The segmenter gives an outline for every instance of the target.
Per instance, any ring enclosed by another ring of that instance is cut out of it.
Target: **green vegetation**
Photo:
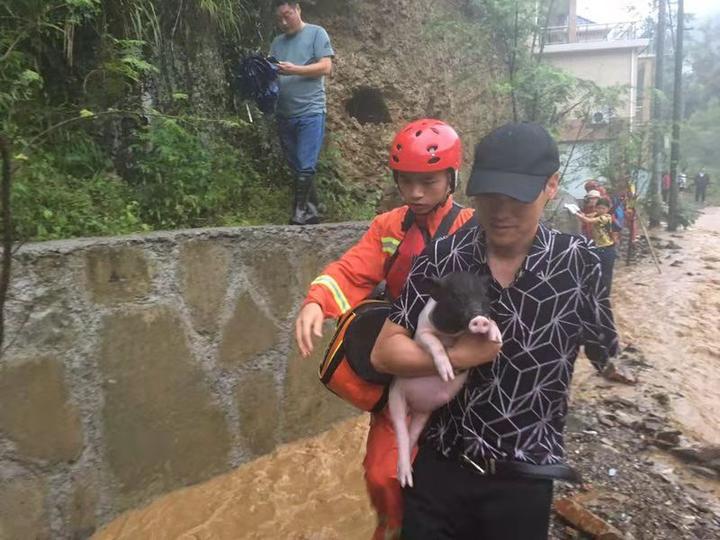
[[[683,143],[685,145],[683,162],[688,175],[688,181],[692,191],[694,177],[698,170],[703,166],[711,178],[707,193],[707,204],[720,205],[720,156],[718,152],[718,140],[720,140],[720,98],[716,98],[702,110],[697,111],[687,120],[682,129]]]
[[[138,216],[138,206],[131,196],[131,191],[125,183],[110,171],[94,170],[76,176],[66,171],[76,165],[84,168],[86,163],[73,162],[75,157],[70,154],[65,162],[56,154],[37,153],[34,160],[23,164],[16,175],[13,187],[13,210],[15,219],[16,237],[26,239],[38,238],[43,239],[61,238],[85,235],[109,235],[127,233],[145,228]]]
[[[251,106],[253,121],[231,90],[230,64],[245,50],[265,47],[271,30],[270,3],[251,0],[191,0],[177,3],[169,0],[12,0],[0,0],[0,131],[12,142],[14,178],[12,197],[15,237],[20,240],[39,240],[94,235],[110,235],[157,229],[273,223],[286,223],[290,207],[290,179],[275,136],[273,122]],[[321,156],[319,177],[327,219],[362,219],[373,215],[369,195],[342,183],[338,176],[340,153],[330,143]]]
[[[227,129],[230,133],[209,132],[180,120],[160,117],[135,132],[134,139],[127,149],[128,161],[121,178],[103,148],[83,130],[65,131],[65,143],[55,136],[52,151],[36,150],[30,157],[19,156],[13,194],[16,229],[19,238],[52,239],[78,236],[123,234],[138,231],[194,227],[248,225],[286,222],[290,202],[289,179],[269,132],[260,139],[255,132],[243,137],[245,131],[256,130],[257,126]],[[372,206],[362,200],[363,194],[342,183],[337,175],[339,152],[331,145],[324,151],[317,178],[325,196],[326,214],[330,220],[367,219],[373,215]],[[241,146],[232,146],[233,133],[245,143]],[[257,146],[247,145],[252,140]]]

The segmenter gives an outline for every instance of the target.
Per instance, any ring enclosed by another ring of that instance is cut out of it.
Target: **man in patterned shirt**
[[[598,370],[602,370],[617,351],[618,341],[607,292],[602,283],[599,257],[585,239],[551,230],[539,222],[545,205],[557,193],[559,161],[557,145],[544,128],[532,123],[505,124],[485,137],[476,147],[475,161],[466,193],[474,200],[480,227],[470,227],[434,244],[416,260],[408,280],[374,347],[372,362],[378,370],[399,375],[425,375],[435,372],[430,356],[411,339],[419,314],[429,299],[430,279],[456,271],[468,271],[491,277],[491,315],[503,333],[503,344],[496,359],[482,363],[468,354],[467,341],[478,336],[462,336],[463,346],[448,350],[452,364],[459,370],[472,366],[466,385],[454,400],[433,414],[414,464],[415,487],[405,490],[404,539],[547,539],[553,479],[574,480],[574,472],[566,465],[563,436],[570,381],[580,345]]]

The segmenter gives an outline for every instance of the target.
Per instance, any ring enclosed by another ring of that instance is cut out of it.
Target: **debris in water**
[[[574,527],[584,533],[589,534],[596,538],[602,538],[608,540],[620,540],[624,537],[620,531],[611,525],[576,501],[569,498],[563,498],[556,501],[554,505],[555,512]]]

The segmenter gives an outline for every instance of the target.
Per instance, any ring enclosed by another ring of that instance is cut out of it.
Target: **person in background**
[[[608,194],[606,189],[601,183],[594,179],[589,179],[584,185],[586,193],[590,193],[592,191],[597,191],[600,195],[598,196],[607,198]]]
[[[590,226],[592,230],[592,238],[596,247],[595,251],[600,258],[602,275],[602,280],[606,287],[609,295],[611,291],[614,263],[617,256],[613,234],[612,225],[613,221],[610,212],[611,205],[609,200],[605,198],[601,198],[596,201],[594,215],[587,215],[581,212],[577,213],[576,216],[582,223]]]
[[[661,194],[663,202],[667,203],[669,199],[669,195],[671,187],[671,177],[668,171],[664,171],[662,175]]]
[[[680,191],[685,191],[687,188],[687,176],[685,172],[680,172],[678,175],[678,187]]]
[[[583,209],[582,210],[584,214],[590,216],[594,215],[596,202],[602,196],[598,190],[589,190],[584,199]],[[581,223],[581,233],[588,239],[592,238],[592,229],[591,225],[585,223]]]
[[[325,129],[326,99],[324,77],[331,74],[334,52],[325,28],[304,22],[301,17],[301,9],[298,2],[281,0],[274,3],[277,24],[282,33],[273,40],[269,53],[278,60],[279,74],[279,91],[277,111],[278,132],[283,153],[294,175],[293,208],[289,224],[298,225],[318,224],[319,219],[317,190],[315,184],[316,167],[323,142]]]
[[[610,214],[612,218],[612,235],[616,250],[620,249],[622,238],[622,231],[625,225],[625,204],[622,195],[615,193],[609,199],[611,206]]]
[[[705,201],[707,188],[710,181],[709,175],[705,171],[703,167],[697,174],[695,178],[695,202],[699,203],[704,204]]]

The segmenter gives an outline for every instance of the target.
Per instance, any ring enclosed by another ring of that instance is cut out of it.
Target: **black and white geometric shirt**
[[[579,347],[584,344],[586,353],[598,370],[602,369],[609,358],[617,353],[618,339],[607,292],[600,279],[600,263],[592,245],[582,238],[552,230],[541,224],[528,255],[515,280],[507,289],[493,280],[487,263],[484,233],[479,227],[468,228],[437,242],[416,260],[400,297],[395,301],[389,319],[414,333],[419,314],[429,299],[430,277],[440,277],[454,271],[468,271],[491,277],[491,316],[503,334],[502,350],[494,362],[471,369],[465,386],[449,404],[435,412],[426,432],[426,444],[433,444],[445,455],[459,451],[471,458],[478,457],[543,464],[563,462],[565,457],[563,434],[570,382]]]

